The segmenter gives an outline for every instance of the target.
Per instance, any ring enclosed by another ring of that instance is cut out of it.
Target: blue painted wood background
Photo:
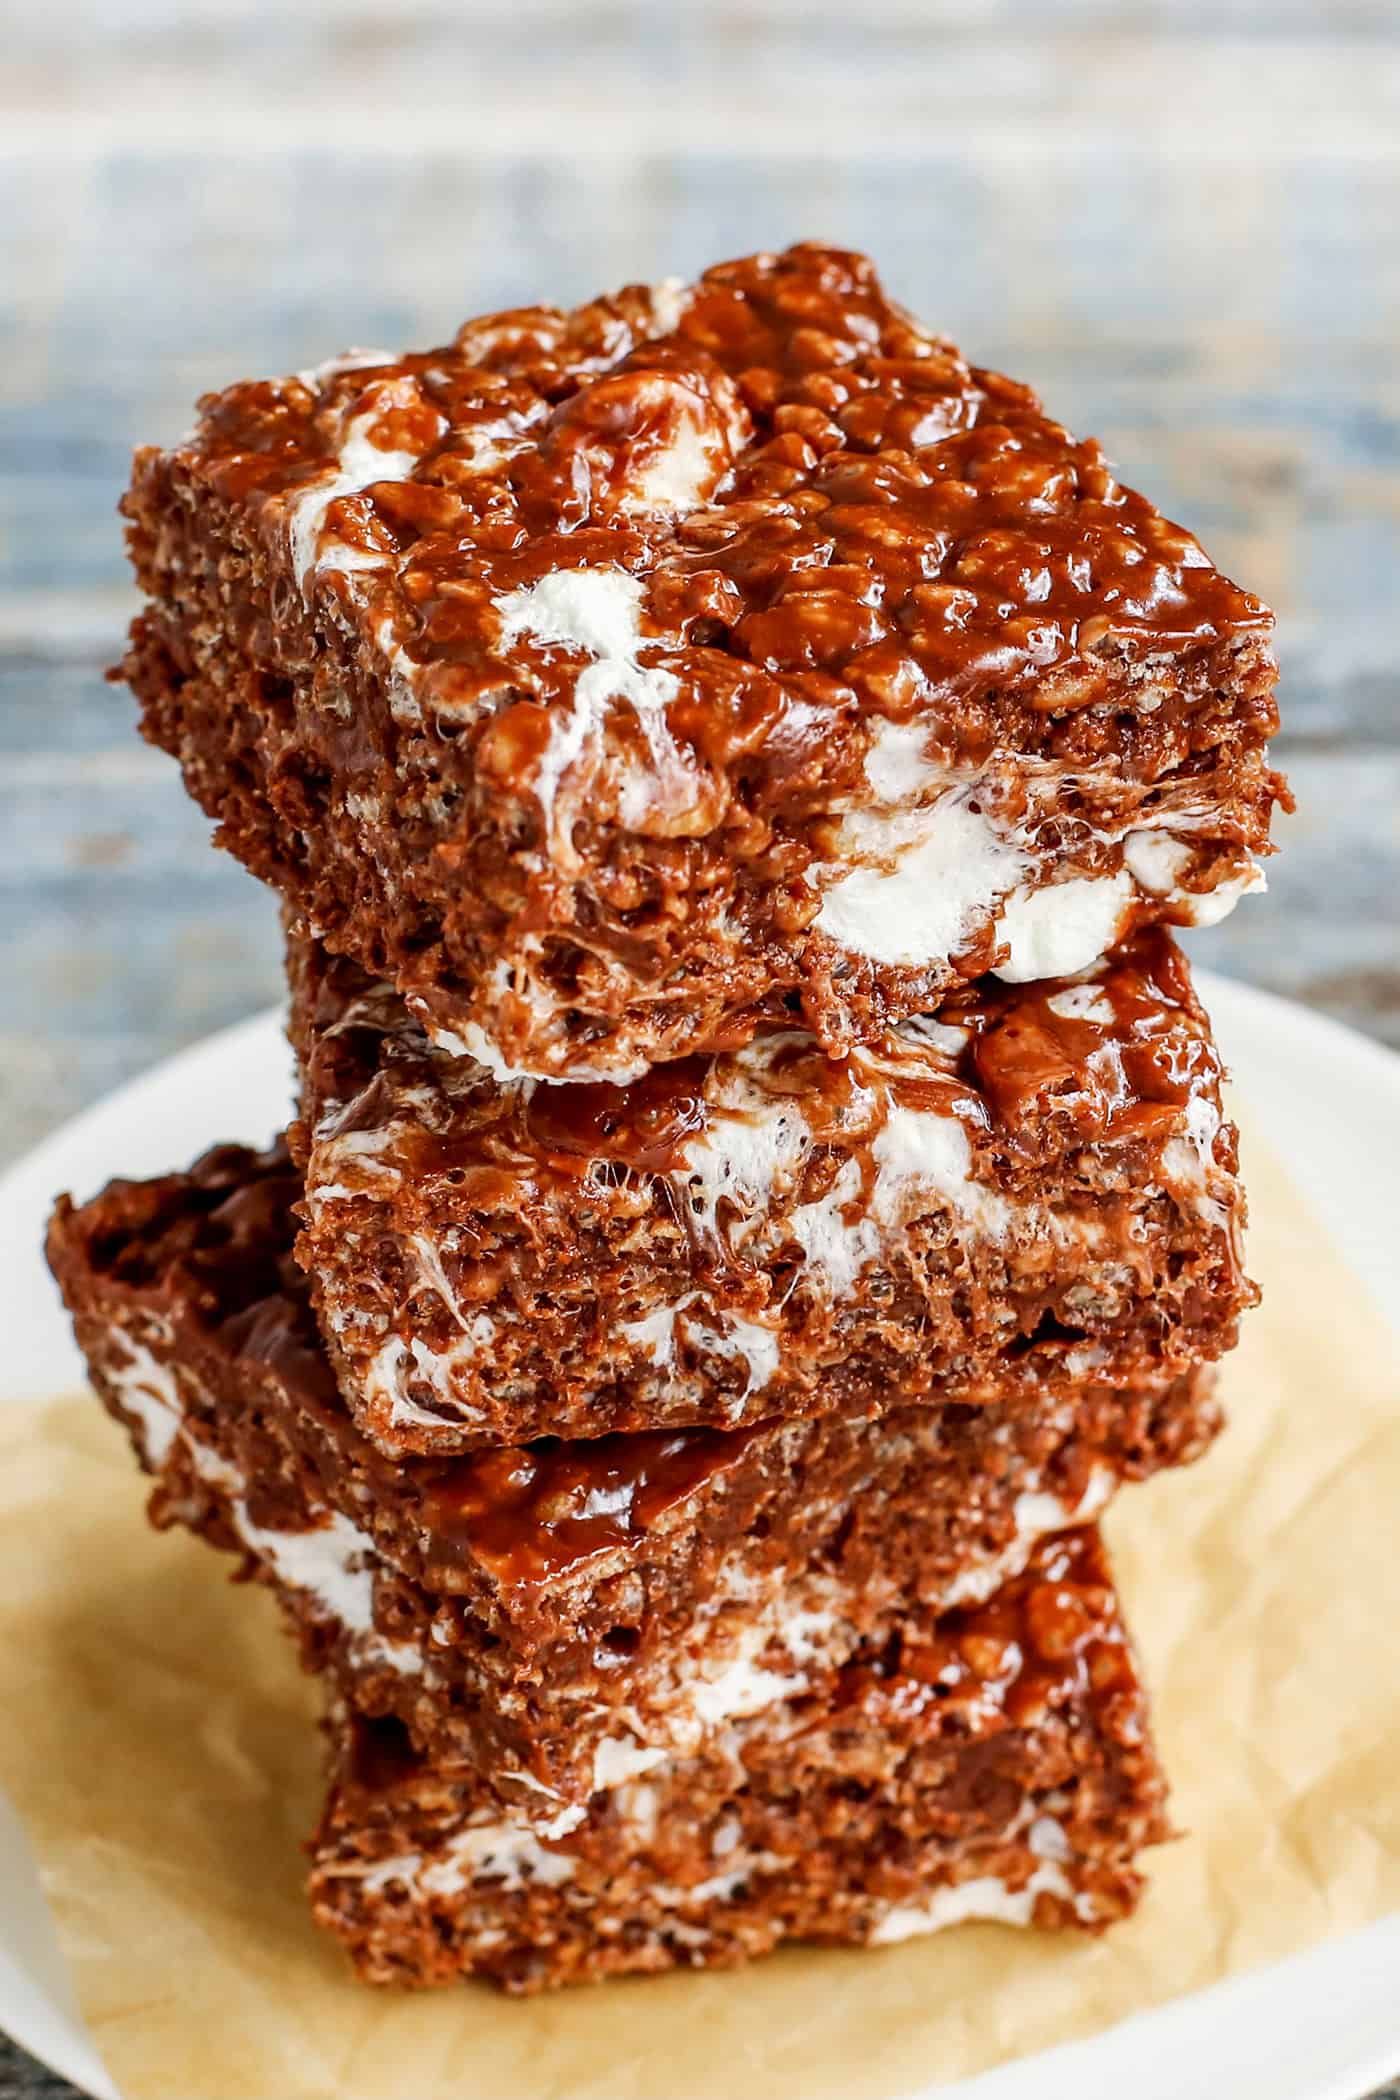
[[[1180,0],[1174,7],[1081,0],[769,0],[710,6],[639,0],[302,0],[75,0],[44,10],[0,0],[0,1119],[0,1161],[152,1059],[278,996],[277,934],[272,903],[208,842],[169,762],[135,739],[127,695],[102,683],[131,607],[114,509],[133,442],[177,436],[199,391],[243,374],[286,371],[346,345],[433,341],[472,311],[542,295],[563,299],[810,234],[871,248],[899,293],[976,355],[1039,384],[1057,414],[1104,437],[1115,460],[1280,610],[1287,763],[1300,801],[1269,894],[1194,943],[1197,955],[1400,1042],[1400,98],[1400,14],[1392,4]],[[0,2045],[0,2098],[51,2090]]]

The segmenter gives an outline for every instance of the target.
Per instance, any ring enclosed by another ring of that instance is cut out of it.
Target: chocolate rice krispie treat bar
[[[310,1894],[315,1919],[345,1943],[362,1978],[377,1983],[431,1985],[475,1972],[517,1993],[639,1970],[733,1965],[790,1938],[885,1945],[973,1918],[1097,1931],[1133,1910],[1140,1891],[1138,1853],[1167,1836],[1164,1783],[1147,1728],[1146,1702],[1097,1532],[1087,1528],[1043,1540],[1023,1573],[986,1602],[932,1619],[915,1608],[883,1649],[826,1673],[805,1692],[730,1730],[726,1741],[597,1796],[580,1826],[551,1838],[506,1815],[476,1775],[422,1761],[393,1722],[368,1722],[343,1708],[333,1717],[334,1783],[313,1852]]]
[[[1165,931],[1152,929],[1079,978],[1021,987],[987,979],[835,1062],[801,1031],[766,1032],[738,1052],[672,1062],[628,1086],[501,1084],[480,1065],[435,1049],[396,994],[310,942],[293,943],[292,1031],[301,1064],[303,1116],[292,1137],[307,1180],[299,1250],[345,1399],[360,1426],[387,1450],[429,1450],[710,1422],[724,1426],[827,1409],[853,1413],[926,1399],[1009,1402],[1044,1385],[1161,1383],[1228,1348],[1253,1292],[1240,1267],[1235,1134],[1221,1114],[1219,1060],[1181,954]]]
[[[1025,1565],[1041,1535],[1102,1509],[1120,1482],[1193,1459],[1211,1440],[1220,1418],[1203,1373],[1164,1389],[1118,1392],[1088,1380],[1020,1406],[895,1408],[876,1422],[830,1415],[727,1432],[695,1430],[491,1450],[452,1460],[389,1461],[356,1431],[334,1388],[290,1249],[295,1182],[284,1161],[223,1147],[185,1176],[113,1185],[81,1210],[60,1204],[49,1245],[97,1390],[154,1476],[153,1521],[182,1524],[241,1556],[282,1602],[309,1661],[363,1712],[395,1716],[436,1762],[473,1762],[503,1804],[546,1831],[578,1823],[591,1798],[802,1690],[823,1670],[896,1632],[909,1610],[933,1611],[983,1597]]]
[[[286,896],[300,924],[398,990],[441,1046],[509,1076],[626,1080],[661,1060],[739,1046],[763,1026],[798,1015],[829,1053],[871,1040],[992,968],[1017,981],[1076,972],[1145,922],[1209,923],[1256,885],[1279,783],[1264,750],[1276,723],[1269,613],[1016,383],[975,367],[891,302],[864,256],[804,245],[714,267],[691,286],[633,287],[570,312],[539,306],[467,323],[449,345],[406,356],[361,351],[283,380],[243,383],[205,399],[188,440],[139,453],[126,507],[132,560],[147,598],[124,665],[150,739],[175,755],[223,844]]]

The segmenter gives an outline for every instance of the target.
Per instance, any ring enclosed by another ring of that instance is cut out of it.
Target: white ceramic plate
[[[1205,2089],[1241,2100],[1356,2100],[1400,2067],[1400,1914],[1366,1931],[1138,2018],[1103,2035],[940,2091],[939,2100],[1078,2100],[1088,2093],[1131,2092],[1136,2100],[1174,2100]],[[54,1193],[65,1188],[84,1198],[112,1174],[147,1175],[181,1164],[216,1139],[264,1143],[285,1120],[291,1090],[280,1014],[266,1014],[206,1041],[123,1089],[49,1139],[0,1181],[0,1273],[9,1283],[0,1403],[72,1389],[83,1369],[38,1249]],[[1282,1156],[1349,1261],[1400,1329],[1400,1238],[1395,1221],[1396,1164],[1400,1161],[1400,1060],[1334,1024],[1263,994],[1199,973],[1198,980],[1252,1121]],[[118,2100],[78,2014],[19,1823],[0,1796],[0,2027],[91,2095]]]

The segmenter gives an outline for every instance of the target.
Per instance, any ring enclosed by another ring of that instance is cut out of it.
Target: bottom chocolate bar
[[[425,1986],[476,1973],[520,1994],[627,1972],[735,1964],[791,1939],[884,1944],[969,1919],[1099,1930],[1133,1909],[1141,1890],[1137,1853],[1166,1836],[1164,1781],[1151,1744],[1142,1689],[1097,1529],[1081,1527],[1041,1542],[1023,1573],[981,1605],[913,1620],[881,1649],[828,1672],[810,1691],[732,1726],[697,1756],[676,1759],[594,1798],[585,1820],[562,1837],[545,1838],[522,1817],[508,1817],[479,1775],[422,1759],[394,1720],[368,1721],[340,1706],[330,1722],[335,1772],[309,1879],[314,1916],[345,1943],[363,1979]]]

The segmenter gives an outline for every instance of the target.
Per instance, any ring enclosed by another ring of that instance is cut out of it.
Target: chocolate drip
[[[528,1446],[489,1451],[480,1458],[446,1467],[423,1498],[423,1516],[438,1551],[463,1549],[505,1585],[545,1580],[625,1547],[716,1476],[736,1464],[764,1424],[735,1431],[699,1430],[613,1435],[583,1443],[545,1439]]]
[[[1082,1527],[1054,1535],[1038,1543],[1023,1573],[1006,1584],[983,1604],[951,1610],[912,1640],[896,1639],[887,1654],[873,1663],[858,1661],[839,1674],[840,1702],[873,1717],[896,1713],[906,1724],[913,1715],[926,1716],[930,1730],[962,1729],[975,1735],[997,1725],[1035,1728],[1055,1709],[1067,1709],[1088,1698],[1109,1707],[1116,1693],[1130,1693],[1136,1683],[1132,1657],[1118,1614],[1107,1557],[1096,1527]]]

